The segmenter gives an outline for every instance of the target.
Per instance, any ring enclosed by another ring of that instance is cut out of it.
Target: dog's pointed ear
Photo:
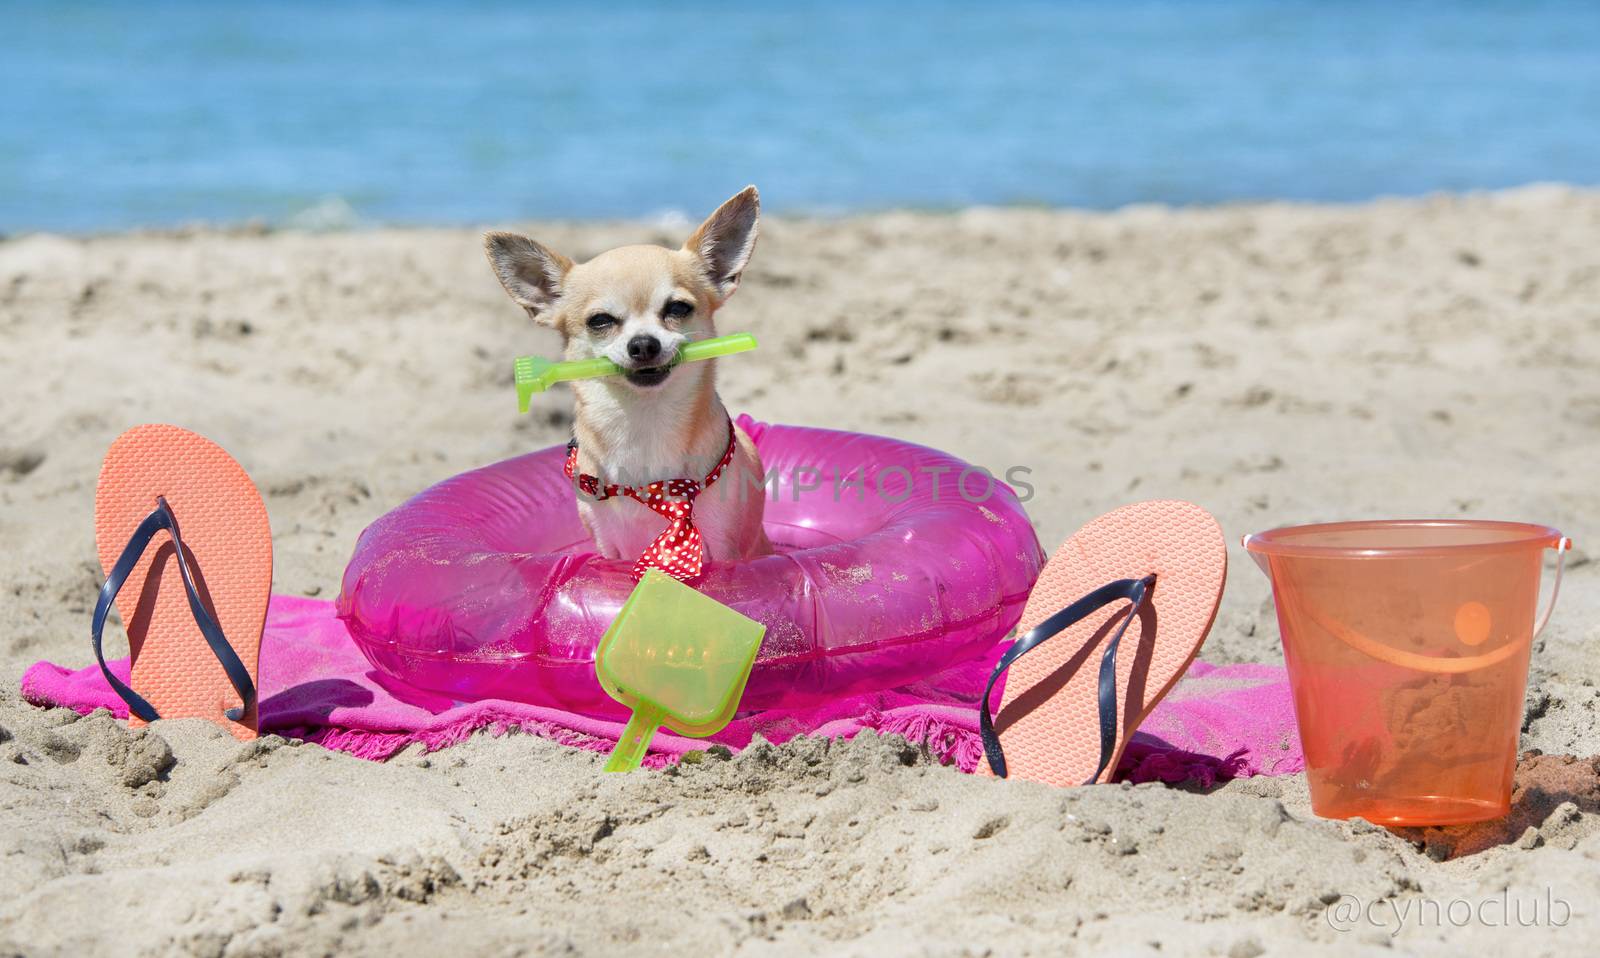
[[[572,261],[537,242],[521,235],[504,232],[489,232],[484,237],[485,251],[494,272],[513,301],[524,307],[535,321],[549,325],[549,308],[561,294],[562,284],[568,271],[573,267]]]
[[[750,185],[723,204],[697,229],[685,244],[685,249],[699,257],[720,300],[726,300],[735,290],[753,251],[757,238],[760,207],[758,190]]]

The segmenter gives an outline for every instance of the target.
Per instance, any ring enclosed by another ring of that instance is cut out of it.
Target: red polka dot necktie
[[[631,498],[667,519],[667,528],[646,548],[633,567],[632,574],[637,582],[649,568],[656,568],[680,581],[691,582],[701,575],[704,556],[702,535],[693,523],[693,506],[695,498],[716,481],[730,463],[736,451],[735,436],[730,418],[728,444],[721,458],[703,481],[681,478],[657,481],[639,487],[601,483],[597,476],[577,473],[578,444],[575,438],[569,442],[564,472],[582,492],[599,501],[618,496]]]

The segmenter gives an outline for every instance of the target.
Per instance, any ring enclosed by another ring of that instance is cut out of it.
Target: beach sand
[[[1062,954],[1108,950],[1124,954],[1592,954],[1600,931],[1600,580],[1600,489],[1600,194],[1553,186],[1342,207],[1279,205],[1094,213],[987,209],[768,222],[745,284],[720,317],[721,330],[755,332],[762,350],[721,364],[722,393],[732,409],[775,421],[884,433],[942,448],[994,469],[1031,468],[1029,510],[1048,549],[1094,515],[1129,501],[1167,496],[1196,500],[1218,515],[1231,540],[1229,587],[1203,659],[1281,662],[1268,584],[1236,545],[1239,534],[1282,524],[1361,517],[1460,516],[1548,522],[1578,541],[1558,611],[1534,653],[1524,747],[1547,755],[1526,761],[1514,818],[1484,827],[1401,832],[1313,817],[1303,776],[1239,780],[1206,794],[1154,785],[1067,790],[961,775],[888,738],[766,746],[666,773],[600,776],[601,757],[528,736],[488,737],[379,764],[272,737],[242,746],[205,724],[177,720],[133,736],[110,718],[36,709],[19,699],[18,677],[36,659],[88,664],[87,619],[101,577],[93,548],[93,489],[102,452],[124,427],[167,420],[213,436],[248,468],[265,494],[276,538],[276,591],[331,598],[359,530],[414,491],[467,468],[566,439],[571,409],[561,392],[516,415],[509,359],[557,349],[510,304],[486,268],[475,229],[320,233],[231,230],[73,238],[33,234],[0,242],[0,773],[0,954]],[[688,223],[519,224],[578,258],[627,241],[681,241]],[[1403,928],[1386,905],[1341,931],[1327,912],[1344,897],[1415,905]]]

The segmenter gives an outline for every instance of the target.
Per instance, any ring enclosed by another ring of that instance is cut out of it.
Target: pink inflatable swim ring
[[[708,563],[695,587],[768,627],[742,702],[744,710],[812,706],[837,696],[902,686],[989,651],[1015,626],[1045,556],[1013,489],[953,456],[888,438],[811,428],[765,425],[741,416],[738,424],[755,440],[768,475],[765,527],[778,553],[749,561]],[[560,445],[468,472],[428,488],[365,529],[343,576],[337,612],[370,662],[381,672],[412,686],[462,699],[500,698],[597,715],[622,714],[597,683],[592,664],[598,642],[633,587],[630,561],[601,559],[576,514],[573,488],[562,472],[565,449]]]

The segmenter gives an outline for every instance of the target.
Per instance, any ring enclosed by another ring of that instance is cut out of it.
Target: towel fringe
[[[964,772],[970,773],[976,770],[982,757],[981,739],[976,730],[953,725],[926,713],[908,712],[889,716],[872,709],[862,718],[862,724],[882,734],[899,734],[912,744],[925,747],[931,756],[942,764],[955,766]]]

